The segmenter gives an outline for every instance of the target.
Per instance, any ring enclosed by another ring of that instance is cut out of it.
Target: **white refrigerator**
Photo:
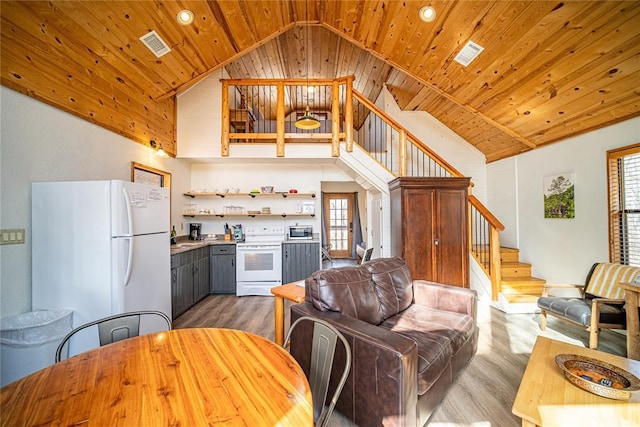
[[[102,181],[46,182],[32,183],[32,310],[66,308],[73,309],[73,327],[105,316],[135,310],[159,310],[171,317],[170,250],[170,198],[168,189],[118,180]],[[69,350],[70,356],[98,346],[97,332],[87,331],[70,341]],[[163,327],[161,322],[151,321],[140,325],[141,333],[153,332]]]

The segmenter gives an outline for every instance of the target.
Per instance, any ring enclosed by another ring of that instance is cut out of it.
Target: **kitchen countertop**
[[[233,244],[239,243],[234,240],[225,240],[222,238],[215,239],[217,240],[210,239],[195,241],[186,239],[182,240],[178,240],[178,244],[170,246],[170,254],[172,255],[208,246],[216,245]],[[316,239],[308,240],[299,240],[296,239],[292,240],[286,240],[282,242],[283,244],[294,243],[319,243],[320,241]]]
[[[189,240],[179,240],[177,244],[170,246],[170,254],[172,255],[208,246],[216,245],[231,244],[236,244],[236,241],[232,240],[216,239],[218,240],[208,239],[206,240],[201,240],[197,241]]]

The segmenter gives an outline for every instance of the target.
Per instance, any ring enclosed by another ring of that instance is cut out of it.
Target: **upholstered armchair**
[[[351,370],[336,407],[346,418],[360,427],[377,426],[423,426],[446,394],[454,379],[461,373],[477,351],[478,330],[476,314],[477,296],[473,290],[414,279],[402,258],[377,258],[359,265],[316,271],[306,282],[306,302],[291,306],[291,322],[303,316],[310,316],[327,321],[343,334],[349,343],[351,354]],[[291,337],[291,353],[306,372],[310,370],[312,329],[298,328]],[[336,352],[336,363],[339,367],[345,360],[344,350],[340,347]]]
[[[624,290],[618,285],[634,281],[640,274],[640,267],[609,263],[595,263],[587,275],[584,285],[545,285],[542,297],[538,299],[537,306],[541,309],[540,326],[542,330],[546,329],[548,314],[586,329],[589,333],[589,347],[597,350],[599,332],[601,328],[614,329],[626,329],[626,314],[624,304]],[[569,297],[549,296],[549,291],[554,288],[571,288],[576,289],[580,292],[580,297]]]

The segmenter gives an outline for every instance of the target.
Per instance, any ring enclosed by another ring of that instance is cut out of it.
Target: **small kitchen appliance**
[[[313,227],[310,225],[297,225],[293,226],[289,226],[288,231],[288,240],[309,240],[313,239]]]
[[[190,230],[189,239],[192,240],[200,240],[201,238],[201,230],[202,224],[200,223],[190,223]]]

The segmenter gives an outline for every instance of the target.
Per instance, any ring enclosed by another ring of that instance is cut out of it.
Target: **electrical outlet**
[[[0,232],[0,244],[4,245],[5,244],[24,244],[25,240],[25,229],[2,229]]]

